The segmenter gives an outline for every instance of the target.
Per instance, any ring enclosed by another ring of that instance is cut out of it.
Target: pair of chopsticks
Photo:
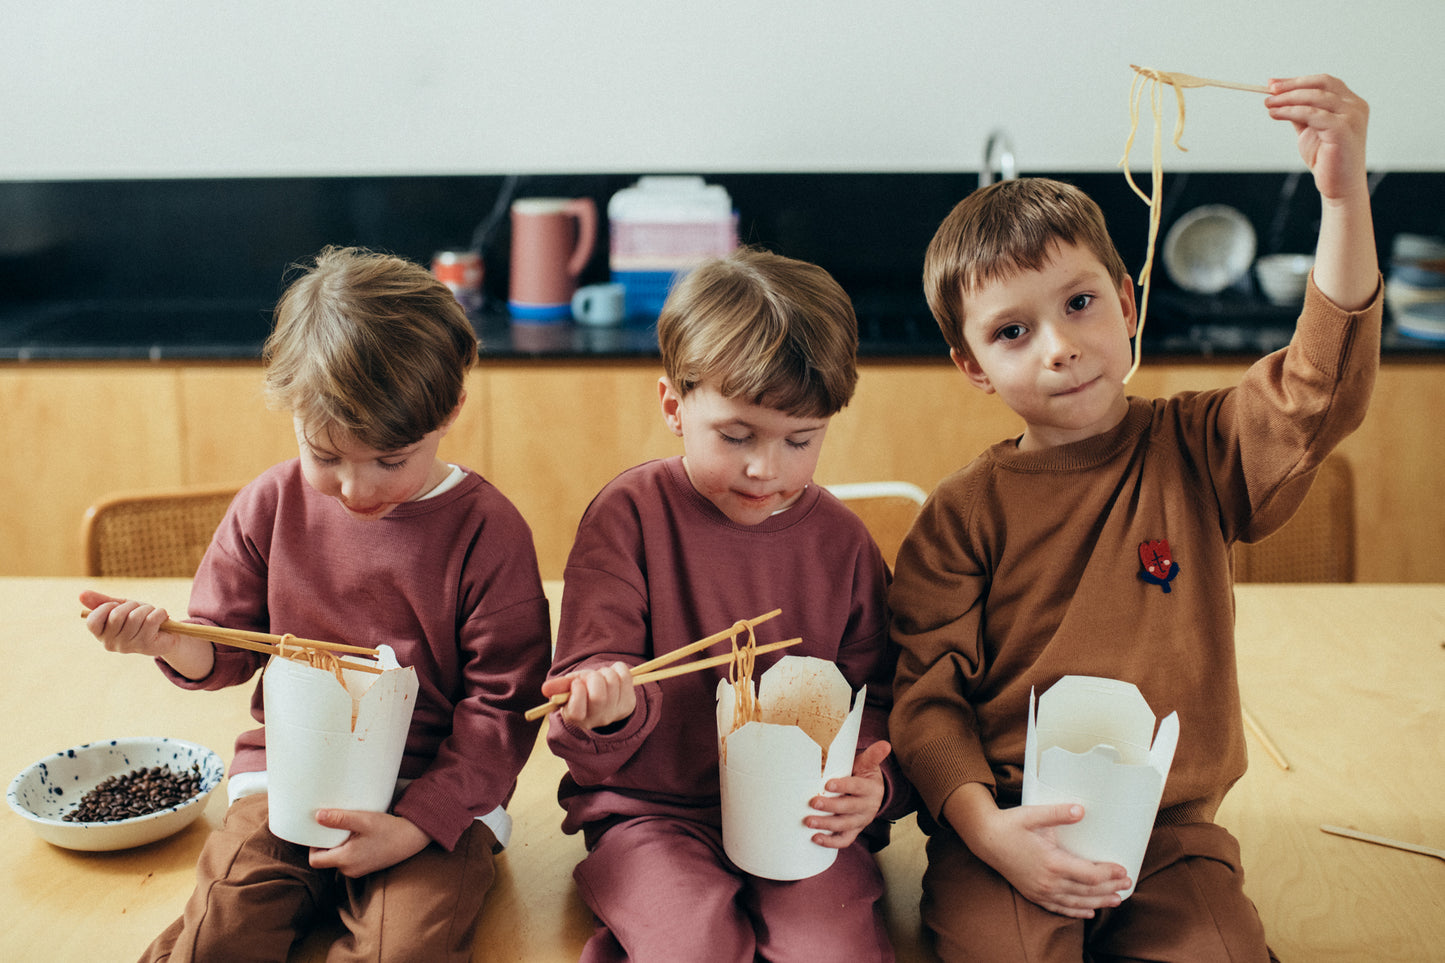
[[[1177,72],[1166,72],[1131,64],[1132,69],[1145,77],[1180,88],[1212,87],[1249,92],[1268,94],[1270,88],[1260,85],[1256,85],[1210,79]]]
[[[733,653],[693,661],[681,666],[671,666],[672,663],[703,650],[720,641],[731,638],[780,614],[781,608],[751,619],[741,620],[726,630],[714,634],[634,667],[630,670],[634,687],[647,683],[726,664],[732,661]],[[553,696],[548,702],[528,710],[524,717],[529,721],[536,721],[562,707],[569,699],[569,693],[563,692]],[[802,642],[801,637],[757,646],[753,652],[760,654],[784,648]]]
[[[1323,832],[1400,850],[1426,855],[1445,860],[1445,849],[1431,847],[1410,843],[1349,828],[1325,824],[1319,826]],[[1247,709],[1243,709],[1243,717],[1247,726],[1282,770],[1290,770],[1290,765],[1283,755]]]
[[[161,626],[161,630],[175,634],[197,638],[229,646],[273,655],[280,654],[282,645],[312,648],[343,654],[353,654],[376,658],[379,654],[379,649],[309,639],[170,620],[166,620]],[[377,666],[352,660],[338,659],[341,668],[379,674],[385,671]],[[91,611],[82,609],[82,617],[87,617]]]

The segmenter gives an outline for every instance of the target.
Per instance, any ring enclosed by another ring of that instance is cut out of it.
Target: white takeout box
[[[1170,713],[1159,725],[1157,737],[1154,732],[1155,717],[1137,687],[1124,681],[1086,676],[1064,676],[1036,701],[1031,691],[1021,802],[1026,805],[1080,803],[1086,812],[1080,822],[1055,828],[1059,843],[1074,854],[1092,861],[1120,863],[1136,884],[1178,740],[1178,713]],[[1133,886],[1119,894],[1126,899],[1133,891]]]
[[[808,805],[830,779],[851,775],[867,690],[860,689],[850,708],[850,687],[835,664],[826,660],[802,656],[785,656],[761,676],[756,694],[761,721],[753,721],[731,732],[737,695],[728,679],[720,680],[717,690],[717,710],[724,851],[745,872],[768,879],[791,880],[807,878],[826,870],[836,860],[837,850],[817,845],[803,819],[817,812]],[[822,746],[828,745],[825,768]]]
[[[419,684],[413,667],[400,667],[391,648],[383,644],[376,664],[385,671],[379,674],[343,669],[344,688],[332,671],[273,655],[262,676],[267,756],[267,784],[270,829],[277,837],[302,845],[330,848],[345,841],[349,831],[323,826],[313,818],[317,809],[330,808],[383,812],[390,809]]]

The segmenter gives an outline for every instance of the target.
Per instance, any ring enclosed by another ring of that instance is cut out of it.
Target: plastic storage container
[[[613,281],[624,284],[626,313],[629,320],[652,320],[657,316],[674,281],[708,258],[726,255],[738,247],[738,218],[725,187],[706,184],[700,176],[644,176],[634,185],[616,192],[609,201],[610,267]]]

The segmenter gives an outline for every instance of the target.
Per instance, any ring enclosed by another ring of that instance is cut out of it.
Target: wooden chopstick
[[[1162,71],[1131,64],[1131,68],[1147,78],[1182,88],[1210,87],[1256,93],[1269,94],[1270,90],[1266,86],[1205,78],[1180,72]]]
[[[722,640],[731,638],[750,627],[754,627],[779,615],[783,611],[779,608],[751,619],[741,620],[729,628],[638,665],[631,670],[632,674],[638,675],[654,671],[692,654],[701,651]]]
[[[256,632],[167,620],[160,629],[180,635],[194,637],[231,646],[269,654],[279,654],[283,637]],[[336,643],[319,643],[293,636],[289,644],[317,648],[324,648],[334,652],[377,655],[379,650]],[[379,674],[385,671],[378,666],[337,658],[341,668]]]
[[[735,657],[732,653],[725,654],[648,672],[632,674],[632,685],[636,687],[649,682],[659,681],[694,672],[727,664]],[[528,710],[523,716],[529,721],[535,721],[561,708],[568,700],[568,693],[561,693],[547,702]],[[754,654],[762,654],[791,646],[802,642],[802,637],[755,646]]]
[[[1321,830],[1327,833],[1350,838],[1392,848],[1434,857],[1445,860],[1445,849],[1436,848],[1404,842],[1385,837],[1333,825],[1321,825]]]
[[[272,634],[185,622],[167,619],[161,626],[161,630],[179,635],[197,638],[234,647],[273,655],[278,654],[281,644],[286,637]],[[379,655],[379,649],[305,639],[292,636],[288,644],[328,650],[341,653],[375,656]],[[380,667],[360,662],[338,659],[342,668],[378,674],[384,671]],[[82,609],[81,617],[87,617],[91,611],[87,609]]]
[[[1281,769],[1286,771],[1290,770],[1290,764],[1276,745],[1259,724],[1247,708],[1242,706],[1242,714],[1244,722],[1269,755]]]
[[[754,627],[781,614],[780,608],[753,618],[741,620],[726,629],[633,667],[629,672],[635,677],[652,672],[725,639],[731,638],[748,628]],[[570,694],[563,692],[552,696],[548,703],[534,707],[525,713],[527,721],[535,721],[566,704]]]
[[[634,687],[650,682],[662,680],[708,668],[724,665],[732,661],[734,657],[732,653],[721,655],[694,661],[680,666],[676,666],[632,676]],[[754,647],[754,654],[761,654],[796,645],[802,641],[801,637],[760,645]]]

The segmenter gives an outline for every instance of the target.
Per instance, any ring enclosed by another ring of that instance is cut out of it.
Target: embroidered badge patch
[[[1171,589],[1170,584],[1180,571],[1179,567],[1173,560],[1167,539],[1155,539],[1142,542],[1139,547],[1139,555],[1142,567],[1138,577],[1149,583],[1160,585],[1165,593],[1169,593]]]

